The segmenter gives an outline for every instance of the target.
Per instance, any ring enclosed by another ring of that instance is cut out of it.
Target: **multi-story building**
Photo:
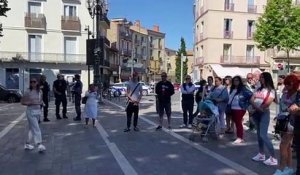
[[[148,29],[149,44],[150,48],[149,50],[150,54],[150,69],[149,73],[152,80],[156,81],[160,79],[160,77],[155,75],[162,73],[161,72],[167,71],[167,63],[164,57],[165,53],[165,33],[160,32],[159,27],[160,26],[154,25],[152,30]]]
[[[46,75],[50,84],[55,80],[58,73],[65,74],[67,79],[71,82],[73,74],[81,74],[82,80],[84,84],[84,89],[87,89],[87,80],[88,75],[86,63],[86,41],[88,34],[84,27],[88,25],[92,28],[93,21],[83,1],[77,0],[45,0],[41,1],[35,0],[19,0],[17,1],[10,1],[9,5],[11,9],[7,14],[7,18],[1,17],[4,31],[3,32],[4,36],[0,38],[1,42],[0,47],[0,58],[1,62],[0,67],[0,83],[9,88],[24,90],[28,85],[30,77],[39,76],[41,73]],[[104,45],[109,46],[109,42],[106,38],[106,31],[109,27],[109,21],[104,15],[104,19],[100,24],[101,35],[104,40]],[[104,48],[104,61],[101,67],[101,74],[110,74],[107,54]],[[93,82],[93,74],[91,71],[91,82]],[[105,12],[106,8],[101,10]],[[103,75],[102,80],[106,77]]]
[[[269,69],[269,64],[266,60],[265,54],[255,47],[255,43],[253,40],[253,34],[255,30],[255,23],[258,18],[264,11],[267,0],[261,0],[257,1],[251,0],[195,0],[194,9],[195,24],[194,27],[194,65],[196,69],[194,77],[199,78],[199,74],[203,79],[210,75],[223,77],[227,75],[240,75],[244,77],[250,72],[261,71],[258,69]]]
[[[171,82],[175,82],[176,80],[176,63],[177,51],[167,48],[165,48],[165,58],[167,65],[166,73],[168,74],[168,78]]]
[[[129,27],[133,24],[125,18],[113,18],[115,19],[111,19],[111,26],[109,30],[107,31],[107,35],[110,41],[111,41],[111,45],[117,49],[118,51],[118,56],[116,61],[114,65],[114,71],[118,72],[116,73],[118,74],[113,75],[114,79],[114,81],[118,80],[119,81],[123,81],[128,80],[128,77],[130,77],[131,69],[129,66],[130,61],[132,61],[133,52],[132,51],[132,43],[133,38],[132,31]]]
[[[132,65],[129,65],[135,69],[135,71],[136,71],[140,73],[142,78],[142,81],[148,81],[149,79],[149,77],[147,75],[148,71],[149,59],[150,59],[149,54],[149,45],[148,34],[147,29],[141,26],[141,22],[138,20],[134,21],[136,22],[129,28],[132,30],[133,34],[133,62],[129,63]]]

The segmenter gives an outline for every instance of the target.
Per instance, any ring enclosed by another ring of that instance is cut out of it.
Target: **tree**
[[[10,10],[10,8],[8,8],[8,4],[7,0],[0,0],[0,16],[4,16],[7,17],[6,12]],[[2,24],[1,22],[0,24],[0,37],[2,37],[3,36],[2,31],[3,31]]]
[[[177,53],[176,62],[176,67],[175,72],[176,78],[176,82],[179,83],[181,82],[181,55],[186,56],[186,47],[184,38],[181,38],[181,44],[180,48]],[[183,63],[183,76],[187,75],[187,71],[188,69],[187,65],[187,61],[186,59]]]
[[[293,5],[291,0],[269,0],[266,6],[266,9],[264,13],[258,20],[256,27],[256,31],[254,35],[254,39],[258,44],[258,48],[263,51],[270,49],[275,49],[275,48],[279,51],[285,51],[287,55],[287,68],[289,73],[290,65],[289,67],[290,61],[289,52],[292,50],[296,50],[300,45],[300,27],[299,29],[300,21],[300,11],[299,7]]]

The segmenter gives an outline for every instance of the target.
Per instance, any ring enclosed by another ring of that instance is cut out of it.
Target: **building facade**
[[[253,34],[255,30],[255,23],[264,11],[267,0],[223,0],[219,1],[213,0],[195,0],[194,9],[194,17],[195,21],[194,30],[194,76],[202,78],[205,78],[210,75],[224,77],[227,75],[240,75],[245,78],[246,73],[269,69],[269,63],[266,59],[265,53],[260,51],[255,45],[253,38]]]
[[[72,81],[74,74],[81,74],[82,80],[84,84],[84,89],[87,89],[88,79],[88,73],[86,63],[86,39],[88,38],[87,26],[92,29],[93,36],[97,35],[93,27],[93,21],[83,1],[77,0],[21,0],[17,1],[10,1],[9,5],[11,9],[7,14],[7,17],[1,17],[4,31],[3,32],[4,36],[0,38],[1,42],[0,47],[0,75],[1,73],[0,83],[8,88],[24,90],[28,87],[30,77],[38,77],[42,74],[46,75],[50,84],[55,80],[58,73],[62,73],[68,81]],[[104,62],[101,63],[101,72],[103,81],[110,73],[108,61],[108,54],[104,48]],[[106,17],[100,24],[101,36],[107,48],[110,44],[106,37],[106,31],[109,27],[109,21]],[[106,12],[105,1],[101,1],[104,5],[102,11]],[[91,82],[93,82],[93,74],[91,70]]]

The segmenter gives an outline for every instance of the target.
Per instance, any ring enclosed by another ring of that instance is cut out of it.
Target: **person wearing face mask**
[[[171,129],[171,96],[175,93],[174,91],[174,87],[171,82],[167,80],[167,73],[163,72],[161,75],[162,80],[159,82],[157,84],[155,88],[155,93],[157,94],[157,98],[159,107],[158,106],[159,120],[159,124],[156,129],[156,130],[160,130],[162,129],[163,117],[165,111],[168,119],[168,128]]]
[[[195,85],[191,82],[191,77],[188,75],[187,75],[185,80],[187,81],[181,85],[182,101],[183,119],[183,124],[179,126],[182,128],[186,127],[191,128],[192,128],[193,116],[194,98]]]

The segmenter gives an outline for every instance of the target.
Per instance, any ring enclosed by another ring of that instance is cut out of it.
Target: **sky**
[[[194,0],[108,0],[109,9],[108,16],[110,18],[120,18],[124,17],[128,20],[133,22],[136,20],[140,20],[142,26],[149,29],[153,29],[153,25],[159,25],[161,32],[166,34],[166,42],[165,47],[176,50],[180,49],[180,39],[182,36],[185,40],[187,49],[192,49],[193,45],[193,4]]]

